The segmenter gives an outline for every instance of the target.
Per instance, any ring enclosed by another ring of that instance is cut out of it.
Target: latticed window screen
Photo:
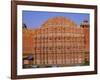
[[[66,19],[61,17],[60,19],[59,17],[51,20],[53,20],[53,23],[50,19],[51,22],[47,23],[38,29],[34,30],[34,33],[30,30],[27,29],[27,32],[24,32],[23,35],[23,52],[27,53],[29,54],[30,52],[33,56],[33,58],[32,65],[45,66],[63,66],[78,65],[82,65],[86,62],[89,62],[89,29],[88,27],[84,28],[80,26],[81,27],[76,26],[75,24],[70,21]],[[58,21],[57,22],[57,23],[54,22]],[[62,21],[62,25],[61,23]],[[26,62],[27,64],[27,61]]]
[[[84,52],[85,46],[84,39],[85,41],[84,36],[81,32],[80,34],[79,31],[75,29],[75,30],[73,29],[67,32],[67,29],[59,28],[60,29],[55,28],[57,29],[53,28],[55,29],[50,29],[50,32],[49,29],[44,30],[44,28],[42,31],[42,28],[40,33],[42,34],[37,33],[35,36],[35,39],[33,36],[33,38],[35,41],[34,46],[35,44],[35,50],[34,55],[35,53],[34,58],[35,56],[34,63],[36,65],[60,65],[64,66],[62,65],[72,65],[80,63],[83,63],[84,57]]]

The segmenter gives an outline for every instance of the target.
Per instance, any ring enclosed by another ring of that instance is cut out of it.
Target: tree
[[[84,65],[89,65],[89,60],[88,62],[85,58],[84,63]]]

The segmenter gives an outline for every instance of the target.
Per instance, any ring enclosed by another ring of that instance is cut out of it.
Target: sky
[[[59,16],[65,17],[73,21],[78,25],[80,25],[83,20],[88,20],[89,22],[89,14],[83,13],[72,13],[64,12],[66,13],[62,12],[52,12],[38,11],[23,11],[22,14],[22,23],[26,24],[27,28],[31,28],[29,29],[33,28],[31,29],[36,28],[34,29],[41,27],[42,24],[50,18],[56,17]]]

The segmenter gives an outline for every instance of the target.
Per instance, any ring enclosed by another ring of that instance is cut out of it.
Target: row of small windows
[[[82,46],[68,46],[70,47],[66,46],[68,47],[60,46],[61,47],[58,46],[56,47],[34,47],[34,49],[39,50],[44,50],[42,49],[50,50],[54,50],[59,49],[60,51],[60,49],[64,50],[69,49],[84,49],[86,47]]]
[[[81,45],[85,44],[85,40],[84,42],[79,40],[73,41],[75,40],[51,40],[53,41],[49,40],[37,40],[39,41],[34,41],[35,46],[36,45],[40,44],[41,45],[47,45],[51,44],[52,45],[53,44],[55,45],[59,44],[57,45],[62,44],[63,45],[64,44],[68,45],[66,44],[70,45],[74,45],[81,44]]]
[[[37,57],[35,59],[40,60],[40,58],[45,58],[47,60],[49,58],[49,60],[54,58],[53,57],[56,58],[55,60],[62,60],[65,59],[65,60],[73,60],[74,59],[74,60],[79,60],[79,59],[82,59],[82,57],[84,57],[84,55],[80,56],[80,55],[77,55],[78,56],[70,54],[69,56],[68,54],[66,55],[66,54],[56,54],[55,56],[54,55],[52,56],[50,55],[48,56],[48,55],[41,54],[41,56],[40,55],[37,55],[33,57]],[[64,58],[62,59],[62,58]],[[56,57],[55,57],[56,56]]]
[[[66,28],[52,28],[48,29],[50,28],[46,28],[44,29],[40,29],[36,31],[36,33],[40,33],[49,32],[47,33],[52,32],[65,32],[78,33],[83,33],[83,31],[80,27],[80,29],[68,28],[70,29]]]
[[[60,45],[58,44],[67,45],[72,45],[70,46],[75,45],[79,45],[77,44],[81,45],[79,44],[84,45],[85,45],[85,41],[75,40],[76,41],[72,40],[38,40],[33,42],[35,45],[39,45],[37,44],[42,45],[49,45],[49,44],[53,45],[51,44],[56,45]]]
[[[84,54],[83,53],[79,54],[81,53],[77,54],[79,53],[72,53],[68,54],[62,53],[60,54],[53,54],[55,55],[47,54],[40,54],[30,55],[32,56],[28,55],[30,56],[27,55],[27,60],[33,61],[31,62],[33,63],[28,65],[36,64],[34,65],[36,65],[40,64],[38,65],[45,64],[47,65],[50,64],[48,65],[53,64],[51,65],[58,64],[56,65],[63,64],[70,64],[68,65],[73,64],[75,65],[75,63],[80,63],[84,63],[85,59]],[[25,63],[25,62],[24,61],[24,63]],[[78,64],[76,64],[76,65],[77,65]]]
[[[68,25],[64,24],[60,24],[56,23],[58,24],[45,24],[48,26],[58,26],[69,27]]]
[[[68,64],[69,65],[74,64],[75,65],[76,64],[77,66],[79,62],[80,64],[84,63],[84,59],[82,58],[72,59],[74,58],[68,59],[69,58],[65,59],[61,59],[59,58],[55,59],[51,58],[53,59],[47,58],[49,59],[45,58],[41,58],[44,60],[36,59],[34,62],[35,66],[36,64],[39,65],[37,64],[41,65],[39,64],[44,64],[48,65],[49,63],[49,67],[51,63],[51,66],[56,66],[54,65],[62,66],[59,64],[64,64],[64,65]],[[64,58],[63,56],[62,58]]]
[[[44,43],[45,44],[45,43],[53,42],[51,44],[55,44],[55,41],[57,43],[57,42],[60,42],[63,43],[64,42],[64,43],[67,43],[69,42],[74,44],[74,43],[85,43],[85,41],[84,40],[63,40],[62,38],[61,40],[43,40],[41,39],[41,40],[36,40],[36,41],[34,41],[34,43],[38,44],[38,43],[41,44]],[[54,42],[54,43],[53,43]]]
[[[80,31],[84,28],[77,28],[69,26],[69,28],[66,24],[67,27],[55,27],[57,26],[50,28],[52,27],[48,27],[48,26],[44,28],[38,29],[38,31],[43,31],[56,30],[66,30],[70,29],[68,30],[74,29],[75,31],[79,31],[80,29]],[[60,24],[60,26],[61,26],[61,25]]]
[[[41,33],[67,33],[80,34],[84,34],[82,33],[84,32],[80,31],[68,30],[69,31],[65,30],[67,31],[57,30],[50,30],[52,31],[48,30],[50,31],[38,31],[37,34],[39,33],[43,34]]]
[[[50,57],[51,56],[60,55],[59,57],[63,56],[63,55],[67,55],[65,57],[71,56],[73,59],[73,57],[77,58],[75,57],[80,57],[80,59],[83,55],[85,58],[85,56],[84,52],[71,52],[61,53],[57,53],[57,54],[52,52],[51,54],[45,54],[37,53],[39,54],[34,54],[34,56],[46,56]],[[67,53],[68,54],[66,54],[66,53]],[[48,56],[48,55],[49,55],[49,56]]]
[[[84,37],[60,37],[62,36],[58,37],[47,37],[43,36],[45,37],[36,37],[33,39],[38,40],[44,39],[42,40],[49,40],[47,39],[52,40],[65,40],[63,39],[72,40],[70,39],[74,40],[72,39],[77,40],[84,40]]]

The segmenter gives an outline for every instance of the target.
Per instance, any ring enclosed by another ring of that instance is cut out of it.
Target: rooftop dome
[[[56,17],[54,17],[47,20],[42,26],[42,27],[46,27],[53,26],[51,27],[56,26],[63,26],[67,27],[68,26],[73,26],[71,27],[77,26],[74,22],[67,18],[60,16]]]

